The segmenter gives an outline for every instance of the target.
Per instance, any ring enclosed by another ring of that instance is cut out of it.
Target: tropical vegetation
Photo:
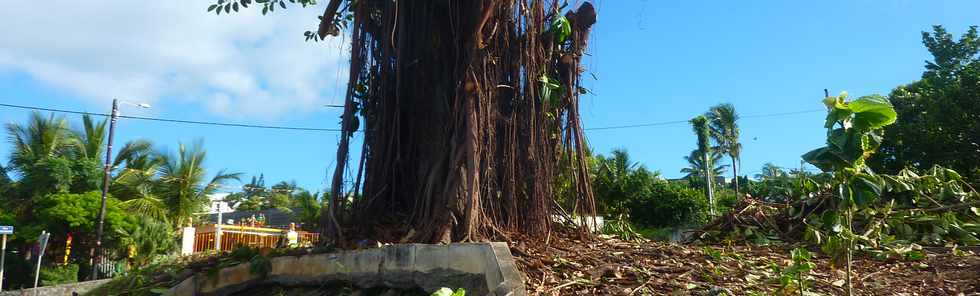
[[[102,162],[105,156],[107,121],[99,121],[88,115],[82,117],[80,128],[72,128],[68,119],[52,114],[47,116],[36,112],[30,115],[26,123],[8,123],[5,128],[13,150],[0,178],[0,202],[5,205],[0,211],[0,222],[6,225],[17,225],[17,231],[10,239],[10,247],[26,259],[35,256],[31,247],[42,230],[52,233],[47,253],[57,255],[48,258],[50,264],[76,264],[77,278],[89,278],[89,252],[93,246],[102,196],[101,190],[103,175]],[[170,254],[175,249],[176,239],[175,227],[195,217],[207,200],[207,196],[227,181],[237,179],[238,175],[220,172],[211,175],[204,169],[206,154],[201,141],[189,146],[180,143],[176,152],[170,153],[143,139],[126,143],[111,159],[109,193],[106,204],[104,245],[115,258],[127,258],[133,267],[143,266],[159,256]],[[15,277],[6,286],[18,287],[28,283]],[[72,248],[66,248],[70,239]]]

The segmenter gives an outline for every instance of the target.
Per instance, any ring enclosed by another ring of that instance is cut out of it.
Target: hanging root
[[[352,236],[391,241],[424,242],[477,241],[506,238],[506,233],[524,232],[530,237],[546,238],[551,231],[557,203],[574,210],[569,214],[585,218],[596,213],[589,180],[585,140],[578,108],[580,64],[596,14],[589,2],[564,15],[571,28],[563,42],[551,26],[559,17],[557,1],[530,0],[418,1],[356,0],[345,9],[353,15],[350,78],[342,127],[344,131],[338,151],[329,212],[338,219],[336,227],[324,227],[324,242],[339,242],[342,227]],[[362,176],[358,167],[353,206],[345,209],[343,195],[349,140],[355,131],[364,131]],[[331,34],[337,20],[325,16],[318,33],[321,37]],[[341,0],[331,0],[325,15],[337,15]],[[559,179],[567,179],[567,189]]]

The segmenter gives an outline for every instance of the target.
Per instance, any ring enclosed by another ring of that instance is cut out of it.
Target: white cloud
[[[241,117],[273,119],[291,112],[307,112],[333,100],[334,88],[342,87],[346,77],[343,40],[334,38],[320,43],[304,42],[302,32],[315,28],[318,14],[323,7],[303,8],[296,6],[264,16],[254,7],[236,14],[216,16],[206,11],[209,0],[127,1],[90,0],[86,1],[53,0],[40,3],[32,1],[15,1],[3,4],[0,17],[0,70],[20,71],[47,85],[68,91],[93,102],[103,102],[112,98],[125,98],[159,104],[163,100],[181,100],[196,103],[219,115],[236,118]]]

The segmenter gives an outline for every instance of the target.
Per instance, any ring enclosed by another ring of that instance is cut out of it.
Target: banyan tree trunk
[[[565,205],[581,216],[594,216],[595,207],[589,182],[586,148],[578,110],[580,62],[596,12],[587,2],[564,15],[558,2],[535,0],[506,1],[502,0],[360,0],[352,2],[335,0],[328,4],[326,15],[353,15],[347,27],[351,35],[351,64],[342,129],[330,199],[321,216],[322,243],[343,243],[345,239],[370,238],[392,241],[437,243],[505,238],[516,233],[543,237],[551,231],[555,206]],[[355,133],[364,133],[360,157],[350,166],[349,144]],[[321,25],[320,36],[333,32],[338,19],[327,18]],[[556,194],[555,186],[568,186],[563,197]],[[568,185],[557,181],[559,173],[569,177]]]

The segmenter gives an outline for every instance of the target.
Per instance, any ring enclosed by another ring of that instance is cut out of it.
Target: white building
[[[205,210],[208,214],[227,213],[234,212],[237,205],[233,205],[229,204],[229,202],[224,200],[231,194],[229,193],[216,193],[208,195],[209,201],[209,208]]]

